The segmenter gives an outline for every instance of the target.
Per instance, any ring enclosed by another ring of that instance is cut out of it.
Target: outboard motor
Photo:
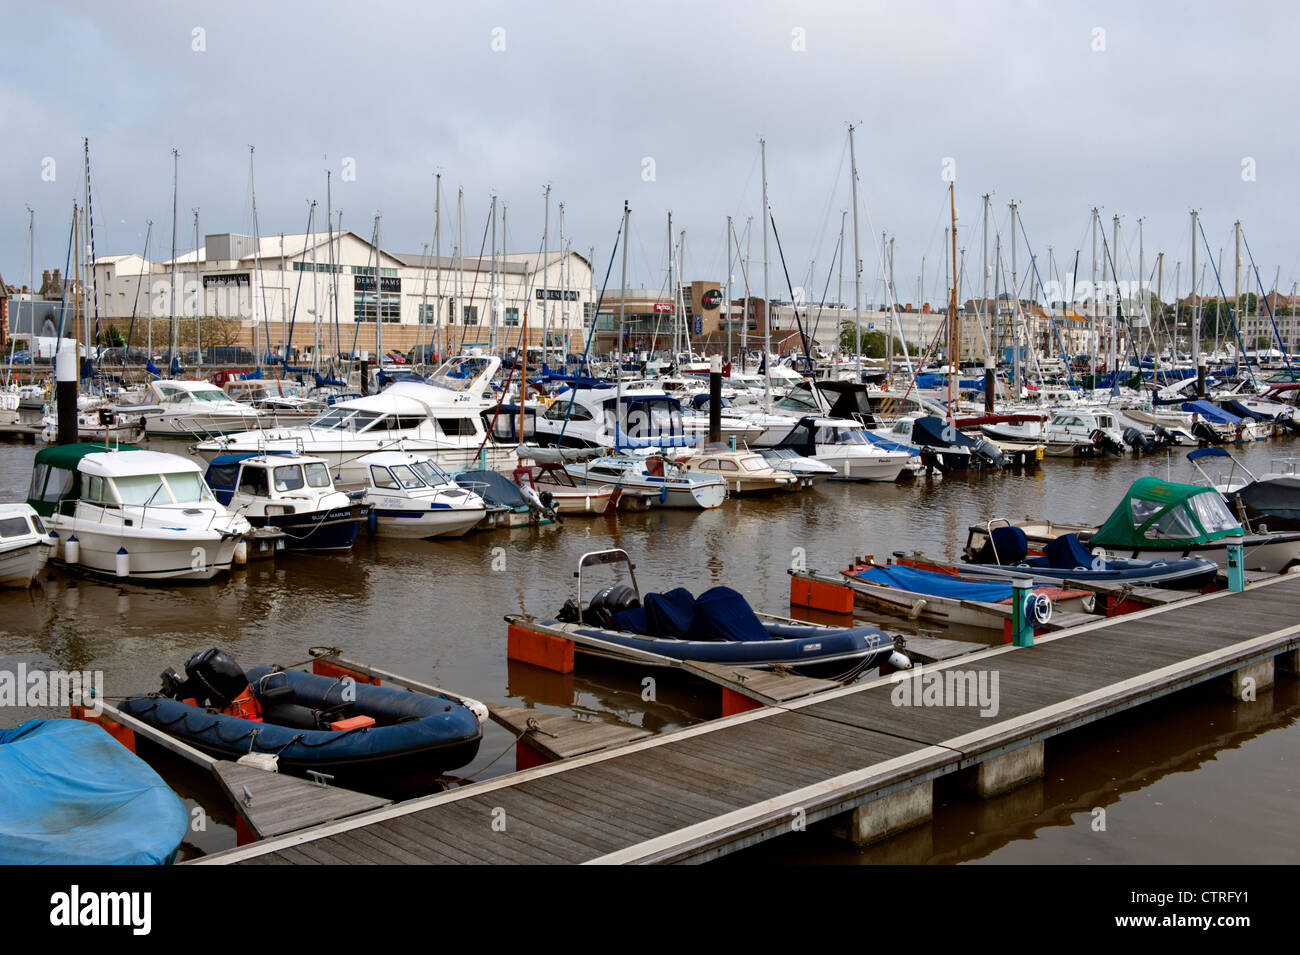
[[[245,673],[232,657],[218,647],[196,652],[185,664],[186,677],[182,678],[174,669],[170,667],[161,674],[162,694],[175,700],[194,699],[198,705],[223,710],[242,695],[249,686]]]
[[[1217,445],[1223,443],[1219,435],[1209,424],[1202,420],[1197,420],[1191,427],[1192,434],[1203,444],[1208,444]]]
[[[998,447],[991,442],[981,439],[977,439],[971,449],[972,455],[980,462],[981,466],[992,467],[1003,467],[1008,463],[1006,457]]]
[[[1155,450],[1156,442],[1136,427],[1130,426],[1124,430],[1123,437],[1125,444],[1135,452],[1142,453],[1148,453]]]
[[[1124,444],[1116,440],[1100,428],[1093,431],[1090,437],[1095,449],[1102,453],[1123,454],[1125,450]]]

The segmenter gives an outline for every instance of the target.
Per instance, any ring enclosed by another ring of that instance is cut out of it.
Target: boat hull
[[[29,588],[46,564],[53,550],[53,545],[47,541],[38,540],[25,543],[0,552],[0,587]]]
[[[117,558],[119,549],[125,549],[130,560],[126,579],[149,581],[176,581],[205,582],[230,570],[239,535],[178,530],[165,535],[148,536],[123,532],[131,528],[114,528],[110,525],[94,526],[85,521],[67,521],[56,515],[46,519],[46,524],[60,539],[58,555],[50,560],[67,569],[118,579]],[[75,565],[66,561],[66,544],[73,535],[77,538],[79,555]]]
[[[387,506],[371,506],[371,530],[376,536],[398,539],[426,539],[440,537],[459,537],[465,535],[487,515],[487,508],[406,508]]]
[[[271,527],[284,531],[284,547],[289,550],[322,551],[346,551],[352,548],[358,535],[367,510],[364,505],[353,505],[348,507],[287,515],[249,517],[249,522],[255,527]]]

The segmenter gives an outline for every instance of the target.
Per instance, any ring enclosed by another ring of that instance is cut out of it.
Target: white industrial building
[[[527,342],[581,350],[584,321],[592,309],[592,268],[587,258],[573,251],[460,257],[396,253],[379,248],[353,231],[334,234],[301,234],[255,238],[231,233],[207,235],[202,248],[163,262],[150,262],[135,254],[104,256],[95,261],[93,296],[98,315],[124,332],[133,319],[132,344],[166,348],[171,315],[190,325],[200,316],[199,332],[205,344],[241,345],[274,354],[284,349],[306,356],[318,347],[324,354],[358,351],[405,351],[422,344],[444,353],[476,345],[502,351],[519,344],[521,331],[527,323]]]

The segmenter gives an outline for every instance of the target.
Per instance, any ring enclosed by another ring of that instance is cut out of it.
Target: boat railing
[[[1009,519],[999,518],[995,517],[986,522],[985,526],[986,530],[986,539],[993,552],[995,562],[1000,566],[1002,562],[997,552],[997,548],[993,536],[992,531],[995,524],[1003,524],[1009,527],[1013,525]]]
[[[583,588],[582,577],[584,568],[590,566],[617,564],[622,564],[626,566],[638,603],[642,599],[634,573],[635,567],[626,551],[620,548],[614,548],[600,551],[586,552],[581,556],[574,576],[577,580],[577,604],[578,624],[583,624]]]
[[[1300,460],[1295,458],[1281,458],[1272,460],[1270,468],[1270,474],[1295,475],[1297,472],[1297,466]]]

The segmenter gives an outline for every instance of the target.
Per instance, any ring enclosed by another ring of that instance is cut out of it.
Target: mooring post
[[[1018,647],[1030,647],[1034,645],[1034,618],[1032,604],[1034,599],[1032,578],[1015,578],[1012,583],[1013,587],[1012,610],[1012,635],[1014,645]]]
[[[75,444],[78,440],[77,397],[77,356],[76,345],[61,347],[56,357],[57,444]]]
[[[984,357],[984,388],[985,392],[984,401],[985,411],[991,415],[995,409],[995,377],[993,357],[990,353]]]
[[[1227,572],[1230,592],[1242,592],[1245,587],[1244,550],[1242,543],[1231,543],[1226,546]]]
[[[721,441],[721,406],[722,402],[721,391],[721,357],[715,354],[710,361],[709,435],[709,443],[716,443]]]

